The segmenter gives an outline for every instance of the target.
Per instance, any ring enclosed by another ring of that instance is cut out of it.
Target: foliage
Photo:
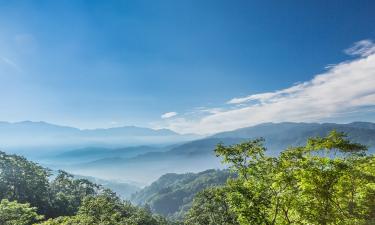
[[[38,207],[38,212],[42,214],[46,214],[48,209],[49,202],[48,195],[49,182],[48,181],[49,171],[38,165],[27,160],[23,157],[12,155],[8,155],[3,152],[0,152],[0,199],[8,199],[11,201],[16,200],[21,203],[29,203],[33,206]]]
[[[98,190],[98,186],[84,179],[73,179],[73,176],[61,170],[52,182],[49,182],[50,171],[42,167],[35,163],[29,161],[22,157],[14,155],[10,155],[0,152],[0,199],[8,199],[11,201],[15,200],[21,203],[30,203],[30,205],[37,208],[39,213],[44,215],[48,218],[63,215],[72,215],[77,211],[82,199],[86,196],[95,194]]]
[[[375,224],[375,156],[365,156],[366,146],[349,141],[343,133],[333,131],[325,137],[310,138],[305,146],[288,148],[277,157],[266,157],[263,139],[258,139],[231,146],[217,145],[216,154],[222,157],[224,163],[228,163],[233,171],[238,173],[238,178],[229,179],[225,187],[225,196],[223,205],[228,205],[230,214],[235,216],[239,224],[324,224]],[[205,222],[214,215],[220,217],[220,209],[211,212],[217,204],[210,195],[197,195],[196,203],[190,210],[186,217],[187,221],[200,221],[203,217]],[[194,222],[191,224],[199,224],[203,222]]]
[[[96,196],[86,197],[79,208],[77,215],[68,217],[60,217],[55,219],[51,219],[41,224],[42,225],[106,225],[168,225],[168,221],[161,217],[153,215],[149,210],[132,206],[129,202],[124,202],[108,189],[102,193]]]
[[[99,190],[99,186],[85,179],[75,179],[72,175],[60,170],[57,175],[55,179],[51,182],[50,187],[50,191],[53,197],[51,198],[53,211],[51,213],[53,217],[61,215],[74,215],[77,211],[84,197],[89,196],[95,195]]]
[[[10,155],[0,152],[0,196],[2,200],[0,206],[0,225],[28,225],[42,220],[45,217],[38,214],[44,214],[48,220],[41,223],[45,225],[55,224],[78,225],[115,225],[119,224],[134,225],[167,225],[171,223],[161,216],[152,214],[150,209],[142,208],[133,206],[128,202],[122,201],[116,194],[109,190],[103,188],[85,179],[76,179],[71,175],[63,171],[58,171],[57,176],[53,180],[49,181],[50,171],[36,164],[16,155]]]
[[[30,225],[44,218],[43,216],[37,214],[36,210],[38,210],[34,207],[31,207],[29,203],[22,204],[15,201],[10,201],[6,199],[2,199],[0,203],[0,224],[5,225]]]
[[[176,219],[181,219],[185,213],[191,206],[195,194],[206,188],[224,184],[231,175],[228,170],[208,170],[196,174],[192,173],[182,174],[172,174],[172,173],[164,175],[147,187],[132,196],[132,201],[140,205],[149,204],[152,210],[163,215]]]
[[[235,214],[231,211],[226,198],[226,188],[220,187],[211,187],[213,188],[208,188],[202,191],[195,196],[192,206],[185,218],[185,225],[194,225],[198,224],[213,225],[218,225],[216,224],[225,225],[238,225],[237,218]]]

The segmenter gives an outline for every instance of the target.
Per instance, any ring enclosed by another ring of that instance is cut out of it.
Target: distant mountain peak
[[[74,148],[79,148],[87,146],[114,147],[119,147],[141,145],[166,144],[172,144],[184,141],[190,141],[196,139],[198,135],[183,135],[168,129],[156,129],[133,126],[134,125],[109,128],[85,129],[81,129],[68,126],[57,125],[43,121],[33,121],[28,120],[17,122],[0,122],[0,147],[7,149],[12,149],[21,148],[26,149],[41,147],[48,149],[65,147]]]
[[[144,130],[148,130],[167,133],[174,135],[178,135],[180,134],[169,129],[164,128],[160,129],[156,129],[144,127],[141,127],[133,125],[129,125],[114,127],[104,128],[100,128],[82,129],[70,126],[56,124],[43,121],[41,121],[23,120],[25,121],[10,122],[6,121],[0,121],[0,125],[28,125],[33,126],[40,125],[47,126],[60,127],[67,128],[71,128],[83,131],[87,131],[108,130],[118,130],[125,129]]]

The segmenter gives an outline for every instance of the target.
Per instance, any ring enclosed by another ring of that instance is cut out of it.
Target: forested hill
[[[208,187],[223,185],[230,176],[234,176],[227,170],[212,170],[214,169],[196,173],[176,174],[172,173],[166,174],[162,176],[156,181],[151,184],[151,185],[132,195],[131,201],[139,205],[143,205],[148,204],[152,210],[165,216],[176,219],[181,219],[191,205],[194,197],[197,193]]]
[[[120,199],[115,193],[108,189],[105,189],[85,179],[76,179],[71,175],[61,170],[54,179],[50,179],[51,171],[21,157],[16,155],[9,155],[0,151],[0,225],[30,225],[38,223],[45,225],[100,225],[104,224],[117,225],[127,224],[142,225],[160,225],[175,224],[169,222],[161,216],[153,215],[150,210],[146,208],[136,207],[127,202]]]

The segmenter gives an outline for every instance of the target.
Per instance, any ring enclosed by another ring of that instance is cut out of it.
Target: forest
[[[209,187],[223,185],[229,177],[233,177],[236,175],[228,170],[217,170],[212,169],[196,173],[189,173],[181,174],[169,173],[162,176],[150,185],[133,194],[130,199],[133,204],[142,205],[148,204],[153,212],[160,214],[174,220],[182,220],[186,212],[186,211],[190,209],[194,198],[197,193]]]
[[[264,139],[258,138],[231,145],[218,144],[215,149],[215,153],[230,170],[223,173],[211,172],[214,178],[205,178],[206,185],[201,185],[202,180],[189,175],[173,187],[174,191],[171,199],[177,199],[173,196],[184,195],[191,200],[191,204],[186,204],[182,214],[174,217],[165,217],[148,205],[137,206],[120,198],[112,191],[85,179],[77,179],[72,175],[60,170],[57,174],[23,157],[0,152],[0,224],[9,225],[30,225],[34,224],[47,225],[162,225],[176,224],[193,225],[237,225],[260,224],[268,225],[285,224],[350,224],[366,225],[375,224],[375,156],[367,153],[367,146],[351,141],[344,133],[333,131],[322,137],[311,137],[304,145],[285,148],[278,156],[268,156]],[[143,190],[144,196],[147,191],[155,193],[160,196],[153,196],[153,203],[163,200],[163,190],[154,191],[150,190]],[[195,196],[187,195],[192,189],[201,190]],[[167,207],[174,202],[163,201],[162,205]]]

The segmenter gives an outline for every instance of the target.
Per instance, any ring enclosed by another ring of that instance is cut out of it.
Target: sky
[[[375,25],[374,20],[375,2],[362,0],[352,1],[282,1],[176,0],[79,1],[0,1],[0,121],[42,121],[81,128],[103,128],[130,125],[157,128],[168,128],[181,133],[198,133],[205,134],[244,127],[266,122],[294,121],[299,122],[328,122],[375,121]]]

